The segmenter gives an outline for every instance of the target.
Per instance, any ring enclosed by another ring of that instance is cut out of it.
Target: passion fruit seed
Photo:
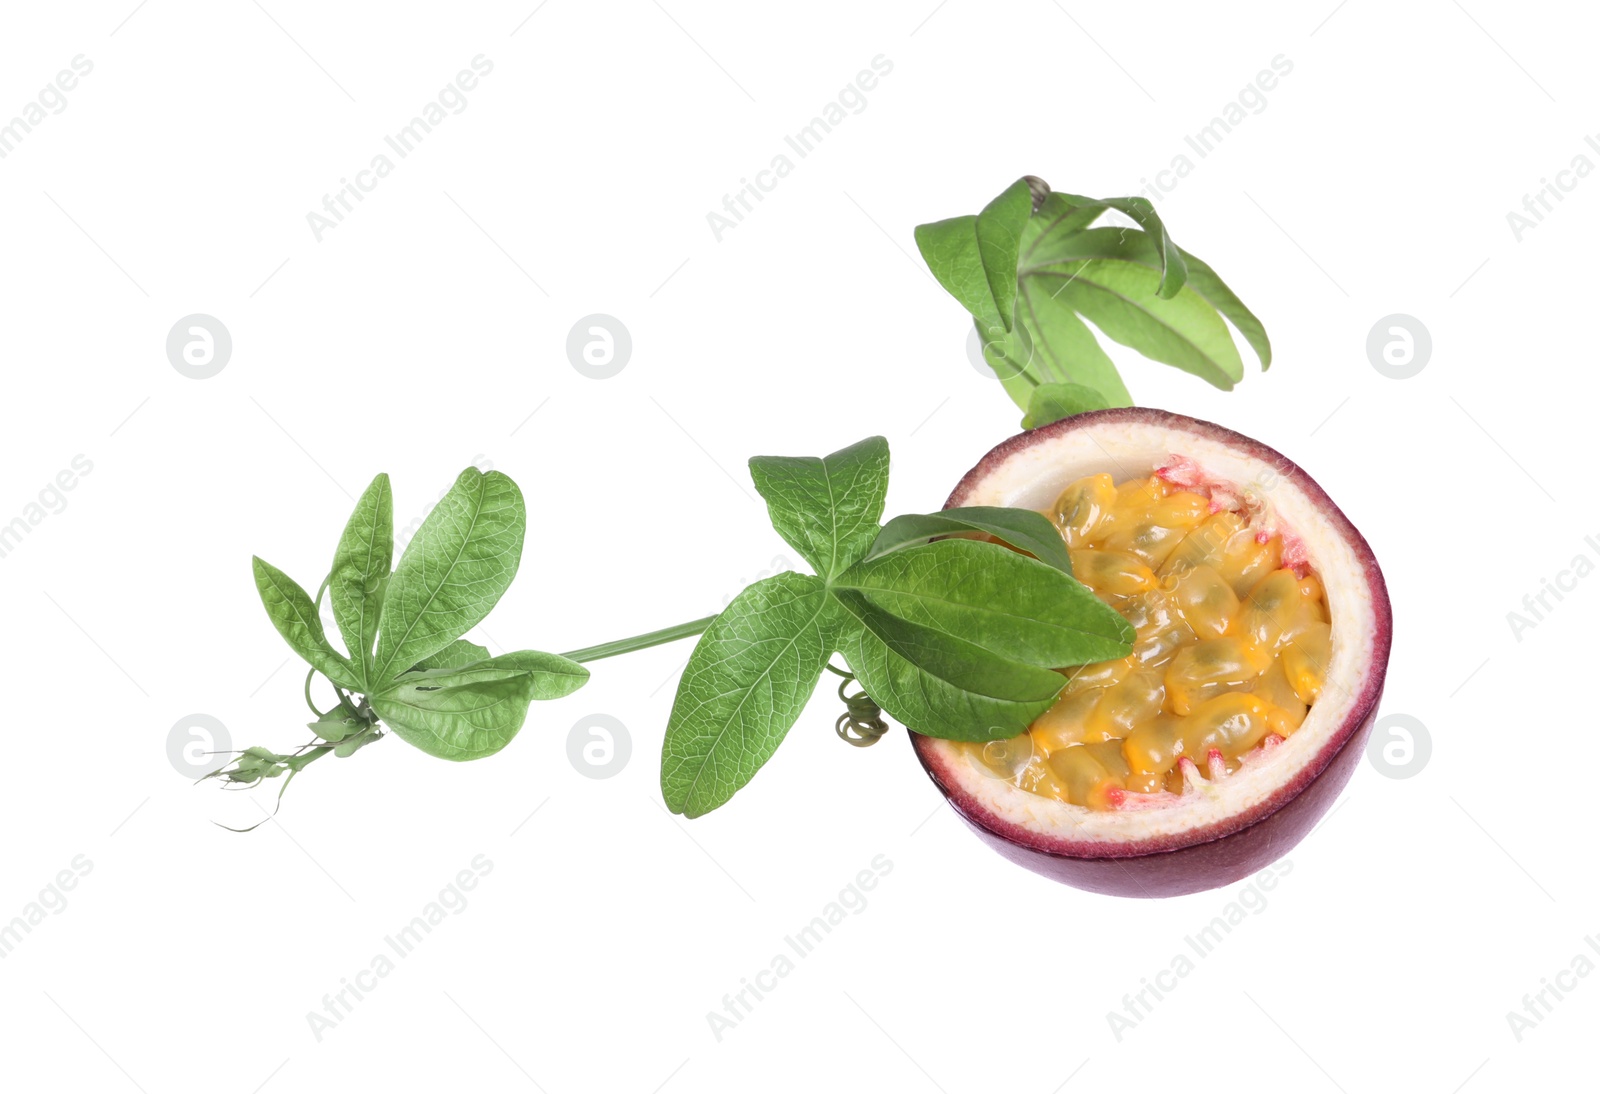
[[[1158,584],[1154,573],[1146,563],[1133,553],[1103,549],[1070,550],[1069,554],[1075,577],[1105,599],[1109,596],[1131,596],[1154,589]]]
[[[1137,634],[1131,657],[1065,670],[1070,680],[1055,704],[1035,720],[1028,734],[1008,741],[961,745],[991,772],[1034,794],[1097,810],[1125,809],[1141,795],[1175,794],[1234,773],[1252,750],[1295,733],[1322,691],[1332,653],[1331,630],[1321,582],[1303,567],[1286,566],[1283,537],[1248,510],[1213,510],[1214,499],[1173,485],[1157,474],[1116,484],[1108,473],[1075,480],[1060,493],[1050,514],[1064,539],[1076,577],[1125,616]]]
[[[1100,533],[1100,527],[1116,502],[1117,492],[1111,474],[1098,474],[1082,479],[1068,487],[1057,499],[1052,515],[1059,530],[1069,548],[1081,545]]]

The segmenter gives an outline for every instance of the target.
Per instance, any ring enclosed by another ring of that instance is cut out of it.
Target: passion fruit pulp
[[[1277,860],[1310,831],[1349,779],[1376,714],[1389,654],[1393,621],[1385,584],[1370,547],[1344,514],[1300,467],[1259,442],[1208,422],[1147,408],[1124,408],[1075,416],[1002,442],[965,476],[946,504],[1024,506],[1052,515],[1069,548],[1077,576],[1131,619],[1140,637],[1130,660],[1064,669],[1071,679],[1060,700],[1023,737],[978,747],[912,733],[916,753],[932,779],[976,833],[1008,859],[1072,886],[1115,895],[1174,896],[1230,884]]]

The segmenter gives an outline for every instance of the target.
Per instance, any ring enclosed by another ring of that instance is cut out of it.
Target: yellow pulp
[[[1270,736],[1287,737],[1299,727],[1322,688],[1331,651],[1329,616],[1320,581],[1282,565],[1282,536],[1256,528],[1244,513],[1212,510],[1209,499],[1153,476],[1116,484],[1108,473],[1076,480],[1059,495],[1051,514],[1068,547],[1075,576],[1128,619],[1138,634],[1130,657],[1062,670],[1070,679],[1056,703],[1036,720],[1023,738],[961,746],[992,774],[1042,796],[1102,810],[1120,807],[1128,793],[1181,793],[1188,777],[1219,778],[1238,769],[1241,758]]]

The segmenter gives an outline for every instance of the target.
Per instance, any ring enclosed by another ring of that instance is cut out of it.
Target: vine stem
[[[289,777],[292,781],[293,776],[316,760],[329,753],[334,752],[334,746],[327,744],[316,744],[292,757],[288,762],[288,766],[291,770]],[[279,796],[282,797],[282,790],[287,790],[288,780],[283,785]]]
[[[576,662],[588,662],[636,651],[702,634],[717,617],[713,615],[696,620],[640,635],[567,652],[563,656]]]

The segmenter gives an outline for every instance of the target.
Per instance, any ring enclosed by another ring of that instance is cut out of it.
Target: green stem
[[[306,703],[319,720],[326,718],[330,712],[324,712],[318,709],[311,696],[311,684],[317,673],[317,669],[313,668],[308,671],[304,685],[304,694]]]
[[[313,762],[334,750],[334,745],[319,744],[304,752],[289,759],[286,764],[290,769],[290,779]],[[287,780],[284,785],[286,790]]]
[[[704,618],[636,636],[568,652],[562,656],[574,661],[587,662],[632,652],[700,634],[718,617],[714,615]]]

